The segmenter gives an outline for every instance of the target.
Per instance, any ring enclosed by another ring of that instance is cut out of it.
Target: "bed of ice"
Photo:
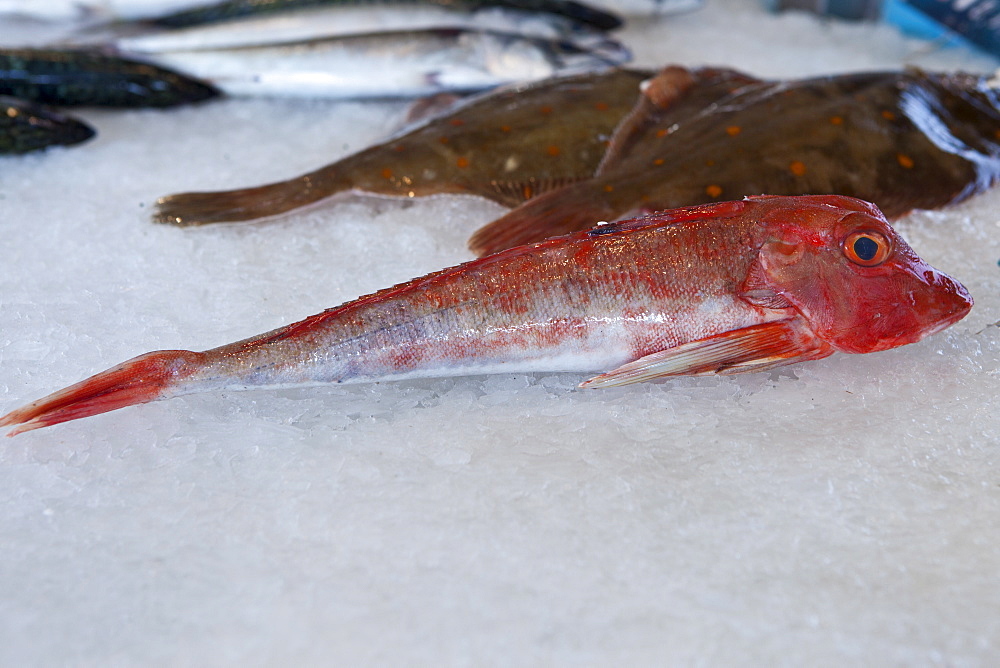
[[[868,356],[840,355],[770,374],[680,380],[600,391],[577,391],[582,375],[520,375],[188,396],[35,431],[0,444],[0,665],[617,665],[663,663],[706,665],[986,665],[1000,650],[1000,420],[994,409],[1000,378],[1000,189],[945,211],[915,213],[897,226],[924,258],[967,284],[978,305],[960,324],[916,345]],[[295,175],[377,141],[401,124],[405,104],[227,100],[173,111],[83,111],[100,135],[86,146],[0,160],[0,414],[148,349],[205,349],[276,327],[374,290],[467,259],[466,237],[503,210],[488,202],[455,196],[408,202],[358,198],[271,223],[181,230],[147,222],[154,198],[174,191],[239,187]],[[623,33],[642,66],[670,63],[736,65],[759,75],[790,76],[915,64],[930,68],[991,71],[998,63],[985,55],[905,39],[889,26],[828,22],[805,14],[769,15],[756,2],[711,0],[703,11],[633,26]],[[0,27],[0,34],[25,41],[38,31]]]

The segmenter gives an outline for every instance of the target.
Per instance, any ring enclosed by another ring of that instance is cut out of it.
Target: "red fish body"
[[[401,284],[250,339],[202,352],[164,351],[143,355],[1,417],[0,425],[17,425],[12,434],[130,405],[199,391],[505,372],[605,370],[584,383],[585,387],[602,387],[673,375],[744,372],[827,356],[836,351],[864,353],[912,343],[961,319],[973,303],[963,286],[924,263],[891,228],[876,207],[847,197],[816,197],[765,197],[669,211],[512,249]]]

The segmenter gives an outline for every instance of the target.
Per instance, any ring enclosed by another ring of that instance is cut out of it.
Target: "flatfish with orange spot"
[[[640,96],[639,84],[653,73],[645,71],[614,70],[555,79],[496,91],[462,102],[449,114],[432,118],[390,139],[307,174],[276,183],[228,191],[182,193],[160,198],[154,221],[185,226],[210,223],[255,220],[277,216],[323,200],[339,193],[355,192],[402,197],[450,193],[478,195],[511,207],[546,191],[590,177],[604,156],[610,136]]]
[[[480,255],[593,226],[597,221],[617,219],[635,211],[675,208],[763,193],[775,195],[840,194],[875,202],[891,219],[917,208],[936,208],[962,200],[991,186],[1000,176],[1000,97],[986,77],[962,73],[938,74],[914,70],[846,74],[791,81],[749,81],[699,109],[686,99],[701,89],[683,86],[683,69],[669,68],[655,77],[613,138],[609,150],[594,176],[535,198],[481,229],[471,238],[470,247]]]

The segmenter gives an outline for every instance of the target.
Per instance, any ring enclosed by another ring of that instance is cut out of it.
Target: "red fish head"
[[[881,212],[873,204],[842,196],[751,198],[761,206],[760,220],[766,235],[747,286],[756,295],[772,293],[776,301],[786,300],[805,318],[814,334],[842,352],[861,353],[883,350],[918,341],[953,324],[966,315],[974,302],[963,285],[924,262],[890,226]]]

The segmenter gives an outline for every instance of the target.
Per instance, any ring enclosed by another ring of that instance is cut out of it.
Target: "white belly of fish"
[[[210,82],[232,96],[299,96],[335,98],[420,96],[448,90],[474,91],[514,81],[534,80],[550,76],[558,70],[558,65],[529,41],[512,39],[492,33],[444,33],[432,32],[410,37],[389,34],[314,42],[276,47],[170,52],[156,55],[156,62]]]

